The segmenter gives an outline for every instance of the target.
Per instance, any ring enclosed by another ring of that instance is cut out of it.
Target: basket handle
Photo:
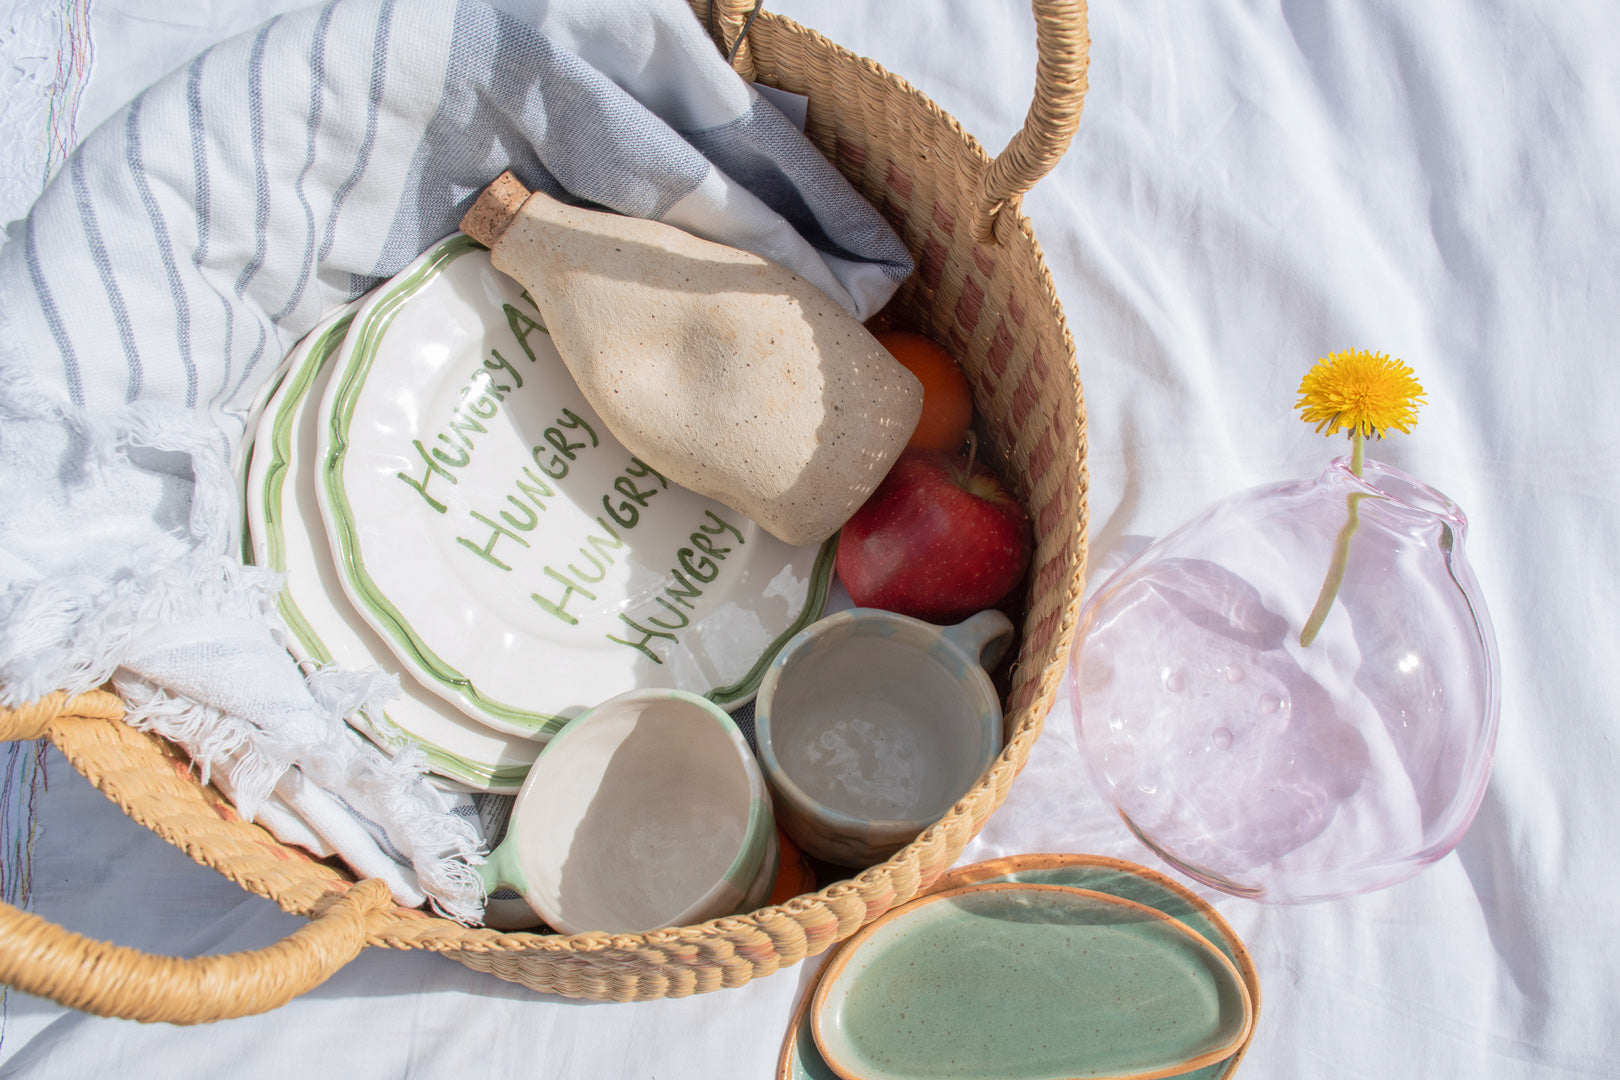
[[[1003,209],[1016,208],[1022,197],[1060,161],[1077,129],[1086,92],[1089,49],[1086,0],[1032,0],[1037,42],[1036,78],[1032,104],[1020,129],[987,168],[981,180],[973,227],[976,240],[993,243],[998,219]],[[716,22],[723,41],[728,43],[731,63],[744,77],[752,78],[753,60],[746,39],[746,30],[760,6],[758,0],[709,0],[710,28],[714,31]]]
[[[310,922],[275,944],[259,950],[188,958],[158,956],[78,935],[31,913],[0,902],[0,983],[84,1012],[125,1019],[182,1024],[204,1023],[269,1011],[318,986],[361,951],[368,942],[367,913],[391,906],[394,901],[384,881],[368,878],[322,900]],[[0,741],[44,737],[58,718],[118,719],[124,711],[117,697],[102,690],[70,698],[60,692],[16,709],[0,708]]]
[[[975,223],[975,237],[981,241],[993,241],[997,217],[1004,208],[1016,208],[1021,197],[1054,168],[1067,149],[1077,129],[1088,84],[1089,42],[1086,0],[1033,0],[1037,37],[1037,59],[1034,97],[1024,123],[983,175]]]

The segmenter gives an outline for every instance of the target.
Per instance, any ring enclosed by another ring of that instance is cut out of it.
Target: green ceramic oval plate
[[[897,909],[863,929],[829,964],[810,1005],[811,1028],[821,1055],[834,1074],[850,1080],[919,1080],[950,1077],[1031,1080],[1163,1077],[1196,1069],[1229,1057],[1242,1045],[1252,1026],[1253,1006],[1245,983],[1228,956],[1187,925],[1149,906],[1105,893],[1053,885],[1004,882],[973,885],[934,894]]]
[[[983,882],[1015,881],[1062,885],[1109,893],[1152,906],[1197,931],[1232,960],[1249,992],[1253,1013],[1257,1024],[1262,1000],[1258,974],[1244,944],[1228,923],[1210,904],[1180,883],[1156,871],[1133,862],[1100,855],[1067,852],[1021,854],[970,864],[947,872],[927,890],[932,893]],[[837,1080],[837,1076],[819,1054],[811,1028],[809,1009],[814,983],[800,1000],[780,1053],[776,1080]],[[1254,1033],[1252,1025],[1250,1034],[1230,1057],[1178,1075],[1181,1080],[1226,1080],[1235,1075]]]

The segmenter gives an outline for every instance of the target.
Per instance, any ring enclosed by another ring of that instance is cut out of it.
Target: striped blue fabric
[[[644,20],[678,31],[683,57],[709,60],[687,66],[687,85],[643,101],[609,74],[633,67],[618,55],[603,69],[589,51],[626,48],[626,33],[579,33],[598,3],[552,3],[535,26],[484,3],[419,0],[335,0],[285,17],[212,49],[144,93],[85,140],[27,217],[27,241],[0,250],[0,301],[4,307],[0,363],[26,366],[47,392],[92,409],[154,399],[204,413],[211,424],[240,437],[246,406],[284,351],[326,311],[396,272],[454,226],[481,187],[508,166],[528,185],[571,200],[658,219],[768,255],[800,271],[862,317],[876,310],[911,266],[894,233],[778,111],[736,81],[680,0],[639,0],[611,5],[613,21]],[[667,35],[641,35],[637,43],[669,49]]]
[[[216,45],[142,93],[83,140],[0,250],[0,702],[19,705],[53,689],[83,690],[116,676],[203,761],[229,762],[240,806],[271,805],[293,771],[330,781],[333,716],[286,670],[292,662],[273,639],[267,582],[240,565],[240,496],[233,481],[253,412],[285,352],[326,313],[395,273],[455,227],[482,187],[504,170],[559,198],[659,220],[782,262],[863,319],[878,310],[912,268],[904,247],[884,221],[783,116],[730,71],[683,0],[330,0]],[[406,861],[428,895],[460,914],[473,910],[461,843],[390,819],[389,773],[355,757],[349,767],[372,785],[332,791],[362,830],[314,827],[356,866]],[[366,834],[375,840],[363,853],[334,838]],[[414,896],[415,876],[395,891]]]

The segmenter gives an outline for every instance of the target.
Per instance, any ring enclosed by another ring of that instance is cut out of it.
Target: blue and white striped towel
[[[668,223],[775,259],[816,283],[860,318],[880,308],[911,268],[899,238],[779,112],[730,72],[683,0],[332,0],[213,47],[141,94],[87,137],[0,248],[0,701],[16,705],[58,688],[80,691],[114,678],[136,722],[186,743],[201,767],[233,791],[241,809],[313,848],[338,851],[361,871],[387,877],[404,903],[427,898],[456,918],[476,918],[478,838],[434,801],[411,759],[389,763],[336,720],[389,687],[360,673],[299,673],[281,647],[271,601],[277,582],[238,561],[240,496],[231,479],[253,406],[287,349],[326,312],[390,276],[449,231],[488,180],[510,167],[529,188]]]

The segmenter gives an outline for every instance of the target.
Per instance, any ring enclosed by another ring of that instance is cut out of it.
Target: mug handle
[[[969,656],[974,658],[987,671],[993,670],[1005,654],[1013,635],[1014,625],[1004,613],[995,609],[986,609],[960,623],[943,629],[942,635]]]

